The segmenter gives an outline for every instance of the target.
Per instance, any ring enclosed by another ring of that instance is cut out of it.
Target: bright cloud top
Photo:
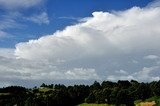
[[[156,7],[144,8],[134,7],[125,11],[111,12],[113,13],[105,12],[96,12],[92,13],[93,17],[85,18],[83,22],[70,26],[66,27],[64,30],[55,32],[53,35],[44,36],[36,40],[31,40],[28,42],[20,43],[16,45],[15,56],[16,54],[17,59],[24,59],[30,61],[35,61],[47,63],[51,64],[55,66],[57,71],[52,71],[48,72],[42,69],[40,73],[47,76],[48,75],[56,76],[58,75],[65,76],[64,79],[85,79],[87,80],[92,78],[106,80],[104,79],[112,80],[123,79],[127,79],[148,80],[159,79],[159,74],[155,74],[159,65],[157,61],[159,61],[158,57],[160,50],[159,48],[160,42],[159,43],[160,37],[160,8]],[[156,61],[149,61],[154,59],[157,58]],[[155,53],[155,56],[151,55]],[[151,68],[155,66],[157,68]],[[115,71],[119,69],[121,71]],[[144,75],[138,75],[143,73]],[[147,74],[144,73],[147,71]]]
[[[154,50],[159,51],[160,29],[159,31],[160,25],[160,8],[141,9],[137,7],[132,7],[134,8],[124,11],[111,13],[105,12],[94,12],[92,17],[88,18],[87,21],[76,25],[66,27],[63,31],[58,31],[52,35],[42,37],[37,40],[30,40],[29,42],[17,44],[15,54],[18,58],[22,58],[31,60],[35,60],[39,59],[44,60],[48,60],[54,62],[61,60],[68,61],[74,59],[82,58],[86,56],[100,56],[98,55],[105,56],[113,56],[121,54],[129,54],[146,52],[150,50]]]

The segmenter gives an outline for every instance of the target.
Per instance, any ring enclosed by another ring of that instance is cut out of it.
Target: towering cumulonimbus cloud
[[[0,68],[6,71],[1,71],[1,79],[32,80],[46,81],[59,80],[73,80],[71,81],[80,80],[111,80],[134,79],[142,81],[160,80],[160,72],[158,71],[160,68],[160,47],[159,49],[160,41],[160,7],[155,3],[143,8],[135,7],[123,11],[105,12],[100,11],[91,13],[94,16],[85,18],[75,25],[67,26],[64,30],[58,31],[50,35],[43,36],[38,39],[34,40],[30,40],[27,42],[22,42],[17,44],[15,50],[15,58],[11,58],[6,56],[0,56]],[[6,75],[5,72],[12,73]]]
[[[92,12],[93,17],[84,18],[81,22],[71,26],[67,26],[64,30],[55,32],[53,35],[44,36],[36,40],[30,40],[27,42],[17,43],[15,53],[17,59],[25,59],[31,61],[36,61],[47,62],[56,66],[58,70],[63,70],[58,72],[67,73],[72,73],[66,70],[72,69],[74,73],[74,76],[76,76],[76,71],[78,74],[80,70],[74,70],[76,68],[84,68],[86,74],[82,74],[85,76],[91,72],[97,79],[101,78],[110,80],[125,79],[136,79],[143,80],[142,75],[139,75],[141,71],[147,68],[158,67],[160,62],[158,58],[160,50],[159,48],[160,42],[159,43],[160,37],[160,7],[154,7],[153,6],[143,8],[135,7],[124,11],[104,12]],[[154,74],[158,68],[153,69],[146,74],[144,80],[150,79],[160,78]],[[156,55],[157,60],[150,59],[146,59],[143,57],[152,56]],[[86,71],[91,68],[94,71]],[[92,77],[87,77],[88,79]],[[60,69],[58,67],[62,67]],[[69,77],[66,78],[69,79]]]
[[[135,54],[139,53],[153,49],[158,51],[159,49],[160,29],[159,31],[160,23],[159,25],[160,19],[160,7],[154,8],[144,8],[142,9],[138,7],[134,7],[128,10],[111,13],[107,12],[94,12],[92,17],[88,18],[85,22],[80,23],[76,25],[66,27],[63,31],[58,31],[52,35],[44,36],[36,40],[31,40],[28,42],[20,43],[16,45],[15,55],[19,58],[22,58],[32,60],[36,59],[44,60],[48,60],[52,62],[55,62],[59,60],[69,61],[69,60],[81,58],[89,56],[113,56],[121,54]]]

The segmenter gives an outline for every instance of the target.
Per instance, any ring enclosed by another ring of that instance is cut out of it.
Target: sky
[[[19,85],[27,87],[39,86],[40,84],[45,83],[51,84],[52,83],[73,84],[88,84],[92,83],[96,80],[100,82],[104,80],[114,81],[121,80],[130,80],[132,79],[145,82],[160,80],[160,47],[159,49],[160,41],[160,0],[0,0],[0,87],[15,85]]]

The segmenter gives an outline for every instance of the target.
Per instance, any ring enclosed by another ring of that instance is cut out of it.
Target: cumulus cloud
[[[117,71],[116,72],[116,73],[121,74],[123,75],[115,75],[117,74],[107,76],[107,80],[115,81],[120,80],[132,80],[132,79],[140,81],[158,81],[160,77],[158,76],[154,76],[157,74],[159,75],[158,69],[159,71],[159,66],[153,66],[151,67],[144,67],[139,71],[134,72],[130,74],[130,75],[125,72],[127,71],[121,71],[123,70]]]
[[[29,17],[24,17],[24,19],[28,20],[35,23],[40,24],[38,25],[45,24],[49,24],[49,22],[50,22],[48,18],[48,14],[46,12],[42,12],[41,14],[36,15],[34,14],[33,16]]]
[[[112,81],[123,80],[131,80],[136,78],[131,75],[123,76],[125,75],[119,76],[113,75],[109,75],[106,80]]]
[[[30,40],[27,42],[22,42],[17,44],[14,53],[15,57],[10,60],[11,57],[1,56],[0,66],[3,70],[0,75],[5,79],[11,78],[10,79],[14,78],[26,80],[73,80],[71,81],[79,80],[103,80],[136,79],[140,81],[148,81],[160,79],[159,78],[160,73],[158,71],[160,68],[158,63],[159,59],[158,57],[160,50],[159,48],[160,42],[159,43],[160,37],[160,7],[151,7],[142,8],[136,7],[123,11],[105,12],[92,12],[93,17],[88,17],[76,24],[77,25],[68,26],[63,30],[55,32],[51,35],[47,35],[35,40]],[[155,61],[146,61],[146,59],[155,59]],[[12,78],[10,74],[5,74],[6,70],[8,73],[12,73]]]
[[[42,0],[0,0],[0,3],[1,9],[2,7],[6,9],[11,9],[9,10],[13,9],[26,8],[28,8],[39,5],[45,1]]]
[[[69,60],[72,58],[77,58],[82,56],[82,57],[87,55],[91,56],[100,55],[114,55],[112,54],[118,55],[119,53],[126,54],[142,52],[153,49],[155,50],[158,49],[159,51],[159,38],[160,40],[159,32],[160,34],[159,25],[159,21],[160,21],[159,17],[160,15],[159,8],[151,8],[143,9],[136,7],[131,8],[131,9],[124,11],[114,13],[102,12],[94,12],[92,17],[85,22],[75,25],[66,27],[63,31],[58,31],[52,35],[42,37],[37,40],[31,40],[26,43],[20,43],[16,45],[16,49],[15,53],[17,57],[21,58],[30,59],[43,59],[44,56],[46,60],[47,59],[53,59],[54,61],[58,59]]]
[[[153,66],[151,67],[145,67],[140,71],[135,73],[134,75],[137,76],[138,79],[140,80],[144,80],[144,81],[148,79],[149,80],[153,80],[154,78],[154,80],[158,79],[156,78],[160,76],[157,76],[155,77],[151,76],[152,73],[155,73],[156,75],[158,68],[159,70],[159,66]],[[155,71],[156,72],[154,72],[154,71]]]
[[[10,49],[6,48],[8,49],[4,48],[0,48],[0,55],[1,57],[10,58],[14,58],[15,57],[14,54],[14,50],[16,49]]]
[[[119,11],[111,13],[109,12],[92,12],[93,17],[89,17],[79,23],[78,24],[66,27],[64,30],[55,32],[53,35],[44,36],[36,40],[30,40],[27,42],[23,42],[16,45],[15,56],[16,54],[17,59],[25,59],[31,61],[36,61],[47,62],[56,65],[56,67],[63,67],[63,71],[66,67],[69,70],[79,67],[86,69],[88,68],[94,69],[97,74],[97,76],[101,76],[102,79],[110,79],[115,78],[114,76],[121,73],[122,75],[117,78],[122,79],[131,79],[133,78],[143,80],[133,74],[135,73],[144,74],[142,78],[146,80],[155,79],[152,77],[159,77],[154,74],[150,77],[143,73],[149,71],[145,68],[140,72],[138,71],[147,66],[147,67],[151,67],[157,63],[150,62],[145,62],[144,57],[147,58],[153,59],[160,51],[159,47],[160,43],[160,29],[159,31],[160,25],[160,8],[156,7],[144,8],[134,7],[124,11]],[[65,71],[65,73],[74,79],[75,77],[80,78],[81,74],[78,72],[83,72],[83,70],[76,70],[72,71]],[[133,64],[133,60],[137,60],[135,62],[139,64]],[[119,70],[115,74],[113,70]],[[93,77],[92,71],[88,71]],[[56,71],[56,73],[61,74],[61,73]],[[156,54],[154,56],[149,54]],[[121,71],[120,69],[125,69]]]
[[[65,74],[67,77],[67,79],[74,79],[78,80],[77,79],[81,80],[84,79],[82,80],[95,79],[100,79],[97,75],[96,71],[94,70],[96,69],[89,69],[77,68],[72,69],[74,70],[69,70],[65,72]]]
[[[16,59],[16,57],[14,55],[14,49],[10,49],[0,48],[0,79],[3,80],[9,79],[32,80],[67,80],[65,79],[72,80],[82,80],[95,79],[99,79],[99,77],[96,72],[95,69],[87,68],[77,68],[61,69],[57,66],[48,62],[34,61],[27,60],[21,59]]]

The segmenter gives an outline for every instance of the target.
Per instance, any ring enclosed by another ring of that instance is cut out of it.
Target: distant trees
[[[43,84],[39,87],[43,87],[46,88],[44,87],[49,88],[53,88],[55,86],[53,84],[49,85],[48,85],[44,83],[41,83]]]
[[[154,81],[150,83],[150,86],[151,92],[153,96],[160,96],[160,81],[156,82],[158,81]]]
[[[9,86],[11,87],[1,88],[0,91],[0,105],[3,106],[8,106],[6,105],[10,106],[16,104],[20,106],[20,105],[24,105],[24,101],[28,98],[29,95],[27,93],[27,89],[23,87],[17,86]]]
[[[125,80],[119,80],[117,83],[109,81],[103,81],[101,84],[101,86],[98,82],[94,82],[94,84],[90,86],[90,92],[89,96],[85,99],[85,102],[90,103],[104,103],[120,105],[120,104],[124,104],[128,106],[134,106],[134,101],[137,100],[141,99],[142,101],[150,97],[155,96],[159,96],[160,94],[160,81],[156,81],[149,83],[140,83],[134,80],[129,81]]]
[[[121,105],[119,104],[124,104],[127,106],[134,106],[134,101],[137,100],[141,99],[142,101],[150,97],[155,96],[160,96],[160,81],[154,81],[150,83],[140,83],[134,80],[129,81],[125,81],[119,80],[118,82],[104,81],[100,84],[100,83],[96,81],[91,85],[90,86],[86,85],[82,85],[66,86],[62,84],[55,84],[48,85],[44,83],[40,86],[40,88],[27,89],[23,87],[16,86],[12,86],[4,88],[0,88],[0,106],[11,106],[15,105],[20,106],[74,106],[78,104],[80,104],[84,102],[89,103],[103,103]]]

